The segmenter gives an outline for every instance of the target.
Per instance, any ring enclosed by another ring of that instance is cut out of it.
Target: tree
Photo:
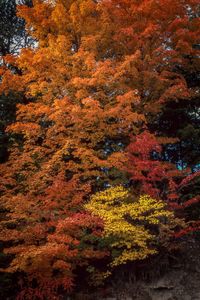
[[[4,57],[7,55],[15,55],[19,54],[20,50],[33,44],[33,40],[27,33],[25,29],[25,20],[17,16],[17,11],[16,7],[17,5],[15,0],[7,1],[9,0],[0,0],[0,26],[1,30],[0,37],[0,64],[1,66],[5,65]],[[6,161],[8,157],[8,151],[9,138],[5,131],[6,126],[11,123],[15,120],[16,108],[16,104],[22,102],[23,96],[10,93],[7,95],[1,94],[0,99],[0,114],[1,118],[0,125],[0,163]],[[26,1],[28,0],[19,2],[22,4],[25,4],[31,6],[32,1]],[[16,70],[12,64],[6,65],[15,72],[20,70]]]
[[[187,188],[177,188],[184,177],[192,178],[190,168],[194,171],[198,170],[199,156],[199,132],[198,128],[199,120],[199,90],[198,86],[199,68],[199,8],[198,1],[139,1],[132,1],[130,6],[130,1],[105,1],[108,22],[114,33],[114,39],[118,43],[120,55],[126,54],[126,60],[131,59],[133,53],[137,53],[132,61],[131,71],[123,75],[131,88],[137,89],[141,101],[137,106],[137,111],[143,112],[146,118],[146,123],[140,135],[132,139],[133,143],[128,148],[133,159],[129,161],[128,170],[131,175],[133,186],[138,192],[138,180],[140,184],[140,190],[146,190],[154,188],[154,197],[157,192],[157,197],[162,194],[166,196],[166,190],[170,195],[170,191],[175,190],[171,194],[178,203],[184,206],[188,203],[198,202],[198,174],[194,176],[196,178],[194,182],[190,181],[190,187],[194,192]],[[171,181],[172,189],[166,183]],[[148,145],[149,149],[144,149],[144,144]],[[179,173],[175,168],[182,169]],[[136,155],[132,156],[133,149]],[[199,209],[195,206],[194,211]],[[140,149],[136,149],[139,145]]]
[[[29,0],[22,1],[10,0],[11,1],[5,0],[1,0],[0,3],[0,17],[1,15],[0,22],[1,29],[0,38],[0,54],[1,58],[7,54],[11,54],[15,55],[15,54],[19,53],[20,49],[24,48],[31,45],[33,41],[32,40],[27,34],[25,30],[25,20],[17,16],[17,2],[21,4],[31,6],[32,2]]]
[[[115,186],[92,196],[90,202],[84,206],[95,215],[101,218],[104,222],[104,226],[103,237],[111,250],[112,256],[111,266],[112,267],[132,261],[144,259],[149,256],[157,253],[158,239],[159,241],[159,247],[163,246],[161,241],[163,233],[165,233],[165,246],[168,244],[173,232],[175,228],[181,225],[181,221],[175,218],[174,213],[166,209],[166,202],[154,199],[147,195],[143,195],[134,200],[129,191],[121,186]]]
[[[127,148],[127,154],[129,158],[126,168],[127,172],[131,175],[131,184],[132,188],[136,194],[142,194],[148,192],[150,196],[164,200],[169,206],[181,211],[182,215],[184,213],[182,210],[194,204],[198,204],[200,199],[198,194],[196,195],[189,191],[196,181],[198,184],[199,172],[192,174],[189,168],[182,170],[178,170],[174,164],[162,159],[162,144],[173,142],[173,139],[159,138],[148,132],[144,132],[141,134],[136,136],[132,141]],[[192,214],[186,216],[192,221]]]
[[[18,55],[21,49],[29,46],[33,43],[33,39],[29,36],[25,30],[25,21],[17,16],[16,0],[0,0],[0,26],[1,30],[0,35],[0,65],[8,68],[14,72],[19,72],[12,64],[11,62],[6,64],[4,59],[6,55]],[[0,164],[7,161],[9,154],[9,148],[12,144],[12,140],[20,138],[16,136],[10,136],[6,130],[6,126],[10,124],[15,121],[16,113],[16,104],[24,101],[24,96],[15,93],[9,92],[6,96],[3,92],[0,96]],[[10,275],[1,273],[0,276],[1,287],[0,298],[7,298],[6,292],[7,290],[8,297],[11,290],[14,291],[15,280],[11,281],[12,277]],[[2,251],[4,243],[0,242],[0,266],[6,266],[10,260],[6,258]],[[1,219],[5,218],[6,211],[1,202],[0,205]],[[26,1],[17,1],[18,3],[25,4],[30,6],[32,1]],[[12,289],[10,288],[12,285]]]
[[[11,90],[19,93],[23,93],[28,100],[27,104],[18,104],[17,121],[7,128],[8,132],[22,136],[21,142],[16,141],[11,150],[9,160],[1,169],[3,180],[1,186],[2,202],[7,210],[9,219],[2,222],[2,240],[16,242],[16,247],[12,246],[5,251],[15,256],[7,272],[25,272],[31,281],[36,278],[40,292],[47,293],[50,285],[52,294],[59,286],[67,289],[71,288],[73,280],[73,273],[79,264],[87,265],[89,260],[101,258],[107,254],[107,250],[98,250],[98,246],[93,245],[94,238],[88,243],[89,235],[85,235],[85,230],[93,230],[89,225],[94,226],[94,235],[99,225],[99,221],[92,218],[89,213],[83,214],[82,203],[95,187],[111,180],[106,172],[118,168],[125,158],[120,149],[119,141],[128,138],[130,132],[136,132],[138,124],[145,122],[143,115],[132,110],[132,103],[137,102],[138,98],[133,91],[124,90],[118,91],[117,80],[115,76],[116,70],[122,63],[116,66],[111,60],[103,61],[96,61],[94,53],[86,49],[91,34],[97,33],[101,25],[93,11],[97,5],[92,1],[79,2],[75,0],[70,3],[58,1],[55,6],[41,1],[35,1],[32,8],[20,7],[21,15],[26,19],[27,27],[37,40],[39,45],[37,49],[23,49],[19,58],[13,59],[13,63],[18,69],[22,70],[22,74],[14,73],[7,69],[3,75],[2,88],[5,93]],[[66,225],[64,230],[65,236],[61,243],[59,236],[59,229],[63,221]],[[119,150],[108,154],[106,145],[109,141]],[[53,262],[58,266],[56,276],[52,277],[55,272],[54,267],[50,268]],[[95,20],[97,28],[91,28],[88,24]],[[41,264],[44,260],[45,274]],[[75,233],[75,243],[73,237]]]

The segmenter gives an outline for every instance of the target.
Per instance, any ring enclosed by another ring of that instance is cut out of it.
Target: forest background
[[[1,267],[2,297],[16,297],[20,299],[60,299],[62,295],[74,292],[84,286],[89,288],[106,285],[114,273],[125,270],[141,261],[148,263],[151,257],[176,251],[181,248],[181,240],[191,234],[198,240],[200,209],[199,203],[200,129],[199,87],[200,51],[199,0],[101,0],[10,1],[0,0],[1,27],[0,38],[1,67],[0,126],[0,189]],[[11,285],[14,296],[9,294]]]

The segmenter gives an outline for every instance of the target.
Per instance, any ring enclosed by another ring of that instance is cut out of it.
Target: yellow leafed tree
[[[173,212],[167,210],[166,205],[163,201],[156,200],[147,195],[140,196],[137,200],[133,200],[129,191],[129,190],[121,186],[115,186],[107,189],[92,196],[90,202],[85,205],[85,206],[92,214],[100,217],[104,222],[104,234],[103,234],[105,241],[111,249],[113,261],[111,263],[111,267],[126,263],[128,261],[133,261],[145,258],[157,252],[156,245],[165,231],[165,239],[167,234],[169,240],[171,234],[171,230],[181,222],[175,218]]]

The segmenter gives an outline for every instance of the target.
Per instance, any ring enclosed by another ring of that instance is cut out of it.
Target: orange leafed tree
[[[133,111],[132,106],[139,101],[137,94],[125,86],[119,91],[116,73],[118,68],[123,66],[123,61],[117,64],[110,58],[105,61],[105,56],[97,58],[97,50],[88,49],[88,45],[94,42],[98,49],[98,33],[101,27],[101,15],[94,1],[58,1],[54,4],[35,0],[33,8],[19,7],[19,14],[26,19],[28,31],[38,40],[38,47],[34,49],[24,49],[14,63],[22,71],[22,75],[15,74],[7,69],[3,75],[2,89],[5,93],[10,90],[24,95],[25,103],[18,106],[16,123],[12,124],[8,129],[13,135],[22,136],[14,142],[10,152],[10,158],[1,170],[3,177],[1,188],[3,194],[2,201],[8,212],[6,220],[2,222],[2,241],[12,241],[15,245],[6,249],[6,253],[12,254],[14,258],[7,271],[14,272],[24,272],[28,277],[30,282],[35,278],[40,287],[37,291],[41,296],[47,292],[51,295],[61,286],[66,289],[70,289],[73,285],[74,273],[78,265],[86,265],[95,258],[101,258],[109,254],[107,249],[99,251],[95,241],[101,235],[102,221],[83,211],[82,203],[96,186],[102,186],[103,182],[109,180],[105,170],[119,168],[125,159],[124,154],[120,151],[119,140],[128,137],[131,132],[136,133],[138,125],[146,122],[143,114]],[[110,140],[116,148],[115,153],[107,154],[106,144]],[[30,287],[27,294],[31,297],[33,292]]]

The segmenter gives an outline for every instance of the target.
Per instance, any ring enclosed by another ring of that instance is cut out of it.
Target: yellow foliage
[[[133,200],[128,190],[120,186],[115,186],[92,196],[90,202],[84,206],[93,214],[103,219],[104,223],[104,238],[111,250],[113,255],[113,260],[110,266],[115,266],[126,263],[128,261],[132,261],[146,258],[148,256],[156,253],[156,241],[158,238],[153,230],[150,231],[150,226],[155,229],[156,226],[159,230],[163,223],[164,228],[168,224],[169,228],[175,225],[176,221],[173,212],[167,210],[165,202],[154,199],[147,195],[141,195],[138,200]]]

